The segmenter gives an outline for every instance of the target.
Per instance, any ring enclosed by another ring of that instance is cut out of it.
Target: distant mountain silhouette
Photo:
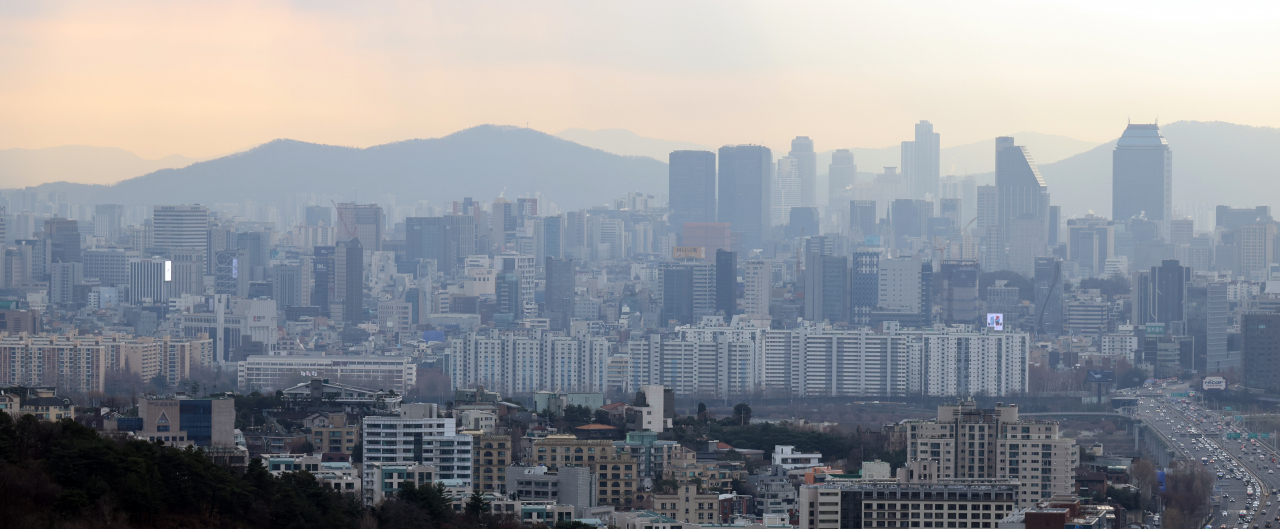
[[[716,151],[717,147],[710,147],[688,142],[666,140],[644,137],[625,129],[611,129],[593,130],[573,128],[558,132],[555,136],[586,146],[625,156],[645,156],[664,162],[668,161],[670,152],[677,150],[699,150]]]
[[[114,147],[70,145],[47,148],[33,149],[15,148],[0,150],[0,184],[7,188],[14,188],[37,185],[42,183],[61,181],[91,184],[107,184],[134,177],[160,169],[184,167],[199,160],[178,155],[173,155],[155,160],[148,160],[126,150]]]
[[[619,156],[573,143],[528,128],[482,125],[436,139],[415,139],[361,149],[279,139],[243,152],[175,169],[165,169],[110,185],[96,186],[58,183],[39,186],[39,190],[66,190],[70,201],[86,204],[107,203],[138,205],[189,203],[235,203],[250,199],[262,204],[281,204],[293,193],[357,195],[361,202],[375,202],[384,195],[393,194],[401,205],[423,199],[439,204],[469,196],[490,201],[504,191],[509,199],[528,192],[542,192],[547,199],[567,209],[605,204],[632,191],[658,192],[666,188],[667,164],[647,158]]]

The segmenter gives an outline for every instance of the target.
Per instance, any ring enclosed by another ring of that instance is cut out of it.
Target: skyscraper
[[[1033,332],[1055,336],[1062,333],[1062,290],[1064,278],[1061,273],[1061,261],[1053,257],[1040,257],[1036,259],[1034,282],[1036,325]]]
[[[337,241],[345,241],[354,238],[359,238],[361,247],[370,251],[381,251],[382,232],[385,220],[382,208],[376,204],[369,204],[341,203],[336,205],[338,218],[336,223],[337,233]]]
[[[440,273],[450,276],[460,272],[466,257],[476,253],[476,229],[474,217],[469,215],[451,215],[442,217],[409,217],[405,219],[406,238],[405,245],[405,254],[408,259],[434,259]]]
[[[732,232],[741,232],[744,251],[762,248],[765,234],[769,232],[772,156],[768,148],[756,145],[722,146],[719,151],[718,200],[718,221],[730,223]]]
[[[998,137],[996,141],[996,164],[995,175],[1000,233],[1005,238],[1006,256],[1006,268],[1026,276],[1034,274],[1034,257],[1046,256],[1049,224],[1049,195],[1047,187],[1027,147],[1014,145],[1013,137]],[[989,267],[984,262],[984,269],[997,270]]]
[[[1120,223],[1138,215],[1145,215],[1145,219],[1158,223],[1162,229],[1162,235],[1167,239],[1167,224],[1172,215],[1172,153],[1157,124],[1129,124],[1117,143],[1113,153],[1113,194],[1112,198],[1113,220]]]
[[[838,149],[832,153],[832,160],[829,166],[829,181],[828,204],[834,206],[842,205],[847,201],[852,199],[853,193],[852,189],[856,181],[857,168],[853,153],[847,149]]]
[[[78,229],[78,221],[61,218],[44,220],[44,238],[51,244],[51,262],[81,262],[81,239]]]
[[[544,308],[553,330],[565,330],[573,313],[575,282],[574,260],[547,257],[545,266],[546,280]]]
[[[877,206],[875,201],[869,200],[854,200],[850,202],[849,210],[850,232],[852,236],[856,237],[855,242],[862,242],[866,237],[878,235],[877,224],[878,220],[877,215]]]
[[[813,252],[807,254],[805,260],[806,268],[804,272],[805,294],[804,303],[805,319],[813,321],[845,322],[848,318],[847,310],[848,304],[847,296],[849,276],[848,258],[823,255]]]
[[[801,206],[801,184],[799,159],[784,157],[779,159],[776,164],[776,173],[772,181],[770,216],[770,225],[779,226],[787,223],[789,212],[792,208]]]
[[[817,175],[816,170],[817,160],[813,142],[808,136],[798,136],[792,140],[791,147],[788,157],[796,160],[798,176],[800,183],[799,206],[817,206],[817,198],[816,183]]]
[[[733,315],[737,314],[737,289],[736,252],[719,249],[716,253],[716,288],[715,292],[716,304],[716,310],[724,314],[726,323],[730,321]]]
[[[939,195],[940,167],[940,135],[934,132],[931,122],[922,120],[915,125],[915,137],[914,141],[903,143],[902,157],[904,173],[908,179],[912,197],[919,199],[931,197],[936,199]]]
[[[363,322],[363,247],[359,237],[337,243],[335,259],[335,299],[330,299],[331,303],[340,303],[341,313],[334,316],[340,316],[342,321],[352,324]]]
[[[669,206],[670,210],[669,223],[676,233],[682,233],[683,223],[690,222],[714,222],[716,217],[716,164],[715,153],[708,151],[679,150],[669,153]]]
[[[177,250],[181,249],[206,251],[208,244],[210,218],[207,207],[200,205],[162,205],[153,207],[153,246],[169,250]]]
[[[95,206],[94,221],[94,236],[104,238],[110,243],[116,242],[120,237],[123,225],[124,211],[124,206],[117,204],[99,204]],[[4,240],[1,236],[0,240]]]

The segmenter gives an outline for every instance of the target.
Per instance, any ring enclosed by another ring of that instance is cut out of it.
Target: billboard
[[[692,258],[704,259],[704,248],[702,247],[684,246],[686,247],[673,247],[673,259]]]
[[[1004,326],[1004,321],[1003,314],[997,313],[987,313],[987,322],[986,326],[997,331],[1002,331]]]
[[[1115,382],[1115,370],[1110,370],[1092,369],[1087,371],[1085,382],[1088,383],[1098,383]]]
[[[1202,382],[1202,389],[1207,391],[1210,390],[1227,390],[1227,383],[1224,377],[1216,376],[1210,376],[1204,378]]]

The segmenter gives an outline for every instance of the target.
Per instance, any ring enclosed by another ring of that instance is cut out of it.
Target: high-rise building
[[[848,261],[847,257],[837,257],[808,252],[805,259],[804,281],[805,293],[805,319],[812,321],[844,322],[848,320],[848,301],[847,297],[849,276]]]
[[[979,322],[979,278],[981,271],[978,262],[971,260],[959,260],[943,259],[940,269],[942,281],[942,321],[947,324],[964,324],[973,325]]]
[[[116,242],[120,237],[122,233],[124,213],[124,206],[117,204],[99,204],[95,206],[93,222],[94,226],[94,236],[103,238],[110,243]]]
[[[668,158],[668,179],[667,184],[669,208],[671,212],[668,221],[677,233],[681,233],[685,223],[709,223],[716,222],[716,152],[708,151],[672,151]]]
[[[1256,390],[1272,390],[1280,388],[1280,313],[1249,312],[1241,316],[1241,353],[1243,385],[1248,388]]]
[[[799,206],[817,206],[817,160],[813,141],[808,136],[798,136],[792,140],[788,158],[796,160],[797,175],[799,180]]]
[[[799,168],[799,160],[789,157],[779,158],[776,164],[776,173],[772,181],[770,216],[770,225],[777,226],[786,224],[789,211],[793,208],[801,206],[801,190]]]
[[[1034,258],[1047,255],[1049,220],[1049,195],[1047,187],[1027,147],[1014,145],[1013,137],[998,137],[996,141],[996,164],[995,175],[1000,233],[1004,238],[1005,268],[1029,277],[1034,273]],[[982,196],[979,188],[979,217],[981,222]],[[999,270],[984,263],[984,269]]]
[[[333,317],[340,317],[342,321],[352,324],[363,322],[363,302],[364,284],[363,280],[364,252],[361,241],[356,237],[337,243],[334,260],[335,266],[335,283],[334,298],[330,299],[331,307],[336,305],[340,312],[332,313]]]
[[[1118,141],[1113,153],[1113,173],[1112,218],[1119,223],[1140,215],[1160,225],[1162,235],[1168,239],[1168,222],[1172,217],[1172,154],[1167,142],[1156,124],[1129,124]]]
[[[716,283],[715,290],[716,310],[722,313],[726,321],[730,321],[733,315],[737,314],[737,288],[736,253],[721,249],[716,251],[715,259],[716,271]]]
[[[1191,279],[1191,269],[1180,265],[1177,260],[1163,260],[1160,266],[1152,267],[1148,274],[1135,274],[1134,281],[1132,292],[1135,319],[1131,323],[1135,325],[1144,325],[1150,323],[1163,323],[1168,333],[1172,335],[1184,335],[1187,331],[1187,318],[1186,305],[1188,286]]]
[[[771,151],[766,147],[755,145],[722,146],[719,151],[717,221],[730,223],[732,231],[742,233],[743,252],[762,247],[765,236],[769,231],[771,196],[771,173],[773,165]]]
[[[574,313],[573,308],[575,296],[575,272],[573,260],[547,257],[545,263],[546,284],[545,289],[545,311],[553,330],[563,330],[567,328],[570,319]]]
[[[932,211],[932,203],[923,200],[907,199],[897,199],[891,204],[889,214],[890,225],[892,230],[895,248],[906,249],[911,247],[909,240],[922,238],[926,236],[925,232],[927,223]]]
[[[54,218],[44,220],[44,227],[43,238],[50,243],[50,262],[81,262],[81,237],[78,226],[78,221],[61,218]]]
[[[83,277],[83,264],[78,262],[59,262],[52,265],[49,287],[49,302],[57,304],[69,304],[74,302],[74,287],[82,283]]]
[[[850,290],[849,312],[850,316],[850,323],[857,325],[868,325],[870,321],[870,314],[878,307],[879,281],[879,267],[880,253],[871,251],[853,252],[851,257]]]
[[[1078,274],[1084,277],[1102,276],[1106,260],[1116,256],[1114,245],[1115,241],[1114,225],[1108,219],[1091,215],[1081,218],[1067,220],[1068,234],[1068,251],[1069,259],[1077,264]]]
[[[469,215],[449,215],[442,217],[409,217],[405,219],[406,238],[405,245],[405,254],[407,259],[432,259],[436,261],[438,271],[449,277],[461,272],[466,258],[477,253],[477,236],[475,218]]]
[[[789,210],[788,219],[786,226],[786,238],[791,239],[806,236],[815,236],[819,234],[819,211],[817,207],[794,207]]]
[[[1036,324],[1033,329],[1036,333],[1054,336],[1062,334],[1062,299],[1064,278],[1061,271],[1061,261],[1053,257],[1041,257],[1036,259],[1036,265],[1034,278],[1035,310]]]
[[[772,285],[772,265],[765,261],[746,261],[744,265],[744,309],[743,313],[749,316],[768,316],[771,299]]]
[[[309,226],[333,226],[332,208],[325,206],[307,206],[305,209],[305,223]]]
[[[857,168],[853,153],[847,149],[838,149],[832,153],[832,160],[829,166],[828,176],[829,180],[828,202],[829,206],[840,206],[853,198],[853,187],[856,183]]]
[[[359,238],[361,247],[367,251],[380,251],[385,221],[383,209],[377,204],[338,203],[337,208],[337,221],[334,225],[337,229],[337,238],[339,242]]]
[[[207,207],[200,205],[169,205],[167,206],[155,206],[153,210],[152,237],[154,247],[166,249],[206,249],[208,242],[210,219]]]
[[[1223,205],[1218,205],[1215,211],[1215,227],[1231,230],[1238,230],[1247,225],[1253,225],[1272,221],[1270,206],[1260,206],[1253,208],[1233,208]]]
[[[932,198],[936,200],[939,196],[940,172],[940,135],[934,132],[931,122],[921,120],[915,127],[915,141],[903,142],[902,156],[903,164],[903,172],[907,177],[912,198],[921,199]]]
[[[878,220],[876,202],[871,200],[854,200],[850,202],[849,210],[850,232],[851,236],[855,237],[855,242],[861,243],[867,237],[879,235],[877,227]]]
[[[1275,259],[1275,245],[1277,233],[1277,225],[1273,222],[1265,222],[1259,224],[1249,225],[1241,227],[1238,234],[1239,260],[1239,270],[1238,274],[1250,280],[1265,280],[1267,265]]]
[[[170,281],[166,280],[166,261],[159,259],[136,259],[129,262],[129,302],[136,305],[147,304],[166,304],[170,296],[169,291]]]

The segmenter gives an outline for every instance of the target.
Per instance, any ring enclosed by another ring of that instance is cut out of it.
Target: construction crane
[[[343,216],[341,208],[337,205],[335,201],[331,200],[331,204],[334,206],[335,214],[338,218],[340,224],[341,224],[343,231],[346,235],[346,240],[356,238],[356,234],[347,219]]]

